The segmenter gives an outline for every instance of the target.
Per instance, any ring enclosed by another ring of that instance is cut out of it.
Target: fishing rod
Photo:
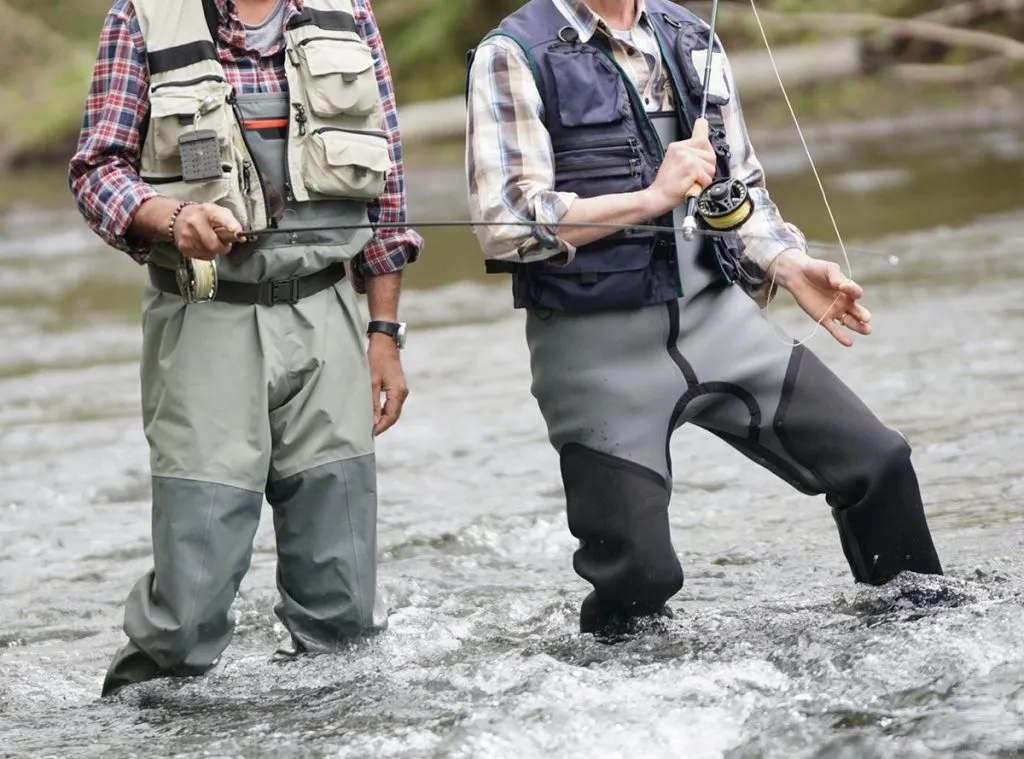
[[[473,220],[437,220],[439,221],[369,222],[356,224],[316,226],[295,228],[272,227],[244,230],[236,234],[236,240],[254,241],[263,236],[286,235],[319,232],[335,232],[345,230],[367,230],[426,228],[463,228],[509,226],[508,222]],[[212,300],[216,294],[218,278],[216,259],[208,261],[183,257],[176,274],[180,292],[188,303],[199,303]],[[643,224],[621,224],[601,222],[569,222],[535,223],[523,222],[524,226],[552,228],[589,228],[668,233],[680,232],[682,228],[669,225]],[[737,235],[737,231],[726,231],[711,229],[696,229],[694,235],[721,238]],[[887,256],[888,262],[894,266],[899,264],[898,257],[873,250],[861,249],[860,254],[876,256]],[[846,251],[856,250],[828,243],[819,243],[807,241],[807,247],[826,249],[834,248]],[[744,234],[744,238],[778,241],[772,236]]]
[[[241,231],[237,237],[250,240],[265,236],[350,230],[369,230],[428,228],[461,228],[515,226],[505,221],[455,220],[433,220],[431,221],[371,222],[356,224],[315,226],[295,228],[275,227]],[[552,228],[579,229],[591,228],[630,231],[674,233],[682,231],[681,227],[651,224],[628,224],[601,222],[536,222],[522,221],[521,226]],[[734,230],[702,229],[698,228],[693,235],[714,238],[728,238],[740,235]],[[886,257],[892,265],[899,265],[898,257],[876,250],[845,247],[847,251],[878,257]],[[809,241],[806,246],[818,249],[843,249],[839,244]],[[743,234],[742,238],[749,240],[765,240],[777,242],[777,238],[770,235]]]
[[[704,189],[695,183],[687,193],[685,204],[685,216],[680,231],[688,242],[701,231],[698,227],[698,215],[714,231],[727,232],[737,228],[747,221],[753,213],[753,203],[746,185],[730,176],[713,182]],[[708,140],[710,131],[707,114],[714,60],[719,6],[719,0],[713,0],[709,28],[708,44],[703,79],[700,113],[693,125],[692,136],[697,139]]]

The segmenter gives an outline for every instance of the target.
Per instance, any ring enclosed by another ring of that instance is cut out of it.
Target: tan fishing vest
[[[202,0],[133,0],[146,44],[150,77],[150,120],[141,155],[141,178],[163,194],[176,199],[218,203],[232,210],[244,228],[256,229],[268,226],[268,202],[228,84],[205,19]],[[285,31],[287,84],[292,108],[288,125],[286,201],[301,202],[338,198],[368,203],[382,194],[391,164],[386,132],[382,131],[383,113],[371,49],[357,33],[351,0],[305,0],[303,13],[291,21]],[[216,132],[221,161],[221,176],[197,181],[183,181],[181,139],[198,130]]]

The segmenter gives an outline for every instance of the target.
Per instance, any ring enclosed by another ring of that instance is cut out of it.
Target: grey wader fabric
[[[141,374],[144,429],[151,448],[154,568],[133,587],[126,604],[124,630],[131,641],[112,662],[103,692],[160,674],[191,675],[207,672],[228,645],[234,625],[230,609],[249,564],[264,495],[273,509],[278,561],[277,583],[281,599],[275,610],[290,634],[295,651],[328,652],[362,635],[386,628],[386,616],[376,596],[376,477],[369,373],[364,349],[363,320],[348,280],[291,305],[247,306],[213,302],[186,306],[180,297],[147,286],[144,305]],[[220,276],[237,282],[306,274],[354,255],[366,242],[351,232],[303,233],[266,238],[239,264],[224,260]],[[365,216],[365,206],[337,201],[300,205],[284,219],[291,224],[337,223]],[[238,98],[246,119],[263,119],[286,114],[288,100],[279,94]],[[283,141],[263,143],[253,136],[253,149],[280,190]]]
[[[712,252],[698,240],[690,243],[677,239],[685,298],[636,310],[579,315],[532,311],[527,315],[526,334],[531,356],[532,390],[547,424],[550,440],[560,455],[570,531],[581,541],[574,558],[574,570],[595,587],[581,607],[581,631],[594,633],[623,620],[657,614],[683,584],[683,573],[671,541],[668,516],[672,480],[668,444],[673,431],[688,421],[712,433],[805,494],[826,494],[839,529],[841,544],[856,582],[882,584],[903,570],[936,574],[942,572],[926,521],[908,442],[900,433],[884,425],[813,353],[799,346],[765,319],[755,302],[738,287],[726,285],[716,274]]]

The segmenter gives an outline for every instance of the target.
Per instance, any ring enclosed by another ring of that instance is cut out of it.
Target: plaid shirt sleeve
[[[141,128],[147,113],[148,74],[144,41],[134,9],[129,0],[118,0],[105,19],[100,37],[98,53],[87,98],[78,149],[69,166],[69,185],[81,212],[91,228],[108,244],[127,253],[140,264],[147,260],[149,245],[133,237],[129,228],[140,205],[159,194],[139,178],[141,142]]]
[[[746,256],[763,269],[767,268],[778,255],[787,250],[794,249],[802,251],[806,249],[806,241],[802,232],[796,227],[784,221],[777,207],[771,199],[766,188],[764,170],[755,153],[751,143],[743,115],[738,92],[736,88],[727,56],[724,52],[720,56],[724,78],[729,95],[729,103],[722,108],[726,137],[731,150],[730,175],[747,185],[754,208],[751,217],[737,231]]]
[[[467,130],[467,176],[472,216],[491,224],[474,229],[486,258],[523,263],[545,260],[557,264],[566,264],[575,256],[575,249],[555,235],[545,231],[545,226],[561,221],[577,198],[576,194],[555,191],[554,159],[550,138],[542,119],[543,103],[526,56],[516,43],[503,37],[494,37],[481,44],[476,53],[470,73]]]
[[[384,128],[388,135],[393,169],[388,178],[383,195],[369,205],[369,216],[371,223],[404,223],[407,218],[403,155],[394,89],[389,65],[380,33],[369,0],[355,0],[354,8],[361,35],[373,52],[378,86],[384,107]],[[378,230],[368,245],[355,260],[353,268],[353,285],[358,292],[365,293],[365,277],[399,271],[416,260],[423,245],[423,239],[414,231],[409,229],[392,228]]]

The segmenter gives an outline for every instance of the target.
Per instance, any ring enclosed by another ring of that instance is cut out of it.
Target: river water
[[[853,586],[825,503],[797,494],[704,433],[684,428],[671,445],[677,466],[672,524],[688,583],[672,603],[677,618],[622,645],[605,646],[575,632],[577,606],[587,589],[573,573],[557,464],[531,396],[521,314],[512,312],[505,282],[484,280],[473,239],[466,231],[431,234],[423,259],[410,269],[403,310],[412,327],[405,363],[413,391],[401,424],[379,441],[381,576],[392,617],[386,634],[334,656],[276,664],[271,656],[283,633],[274,616],[274,553],[269,519],[260,526],[254,560],[237,603],[238,632],[219,667],[202,680],[143,684],[103,703],[97,696],[109,656],[120,643],[121,605],[131,584],[149,566],[147,450],[140,426],[137,372],[140,270],[96,243],[73,212],[59,176],[5,187],[0,229],[0,757],[428,757],[432,758],[645,757],[670,759],[1024,757],[1024,424],[1024,201],[1021,113],[998,113],[978,122],[934,119],[817,132],[811,138],[841,228],[856,246],[852,272],[866,287],[876,333],[845,351],[820,332],[810,343],[888,422],[900,427],[912,441],[936,541],[949,575],[937,581],[906,577],[881,590]],[[826,214],[796,142],[766,140],[761,148],[775,199],[816,240],[830,240]],[[420,164],[411,171],[412,211],[421,218],[465,215],[459,172]],[[802,338],[812,325],[784,298],[767,315]]]

